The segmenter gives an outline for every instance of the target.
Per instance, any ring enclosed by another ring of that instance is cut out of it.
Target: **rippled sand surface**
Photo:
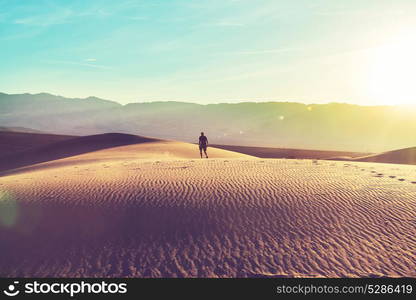
[[[0,276],[117,277],[239,277],[272,275],[277,276],[335,277],[384,276],[416,276],[416,167],[355,162],[298,160],[258,159],[240,156],[204,160],[167,156],[160,160],[150,157],[138,159],[130,147],[116,155],[116,148],[94,156],[90,154],[56,161],[5,174],[0,179],[1,202],[0,257]]]

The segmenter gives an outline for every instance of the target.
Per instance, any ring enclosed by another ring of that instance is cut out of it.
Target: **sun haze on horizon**
[[[1,0],[0,5],[0,36],[2,64],[0,70],[0,91],[8,93],[45,92],[71,97],[86,97],[92,95],[102,98],[116,100],[123,103],[167,100],[206,103],[254,101],[289,101],[309,103],[343,102],[365,105],[377,105],[416,104],[416,39],[413,34],[416,28],[416,1],[404,0],[391,1],[325,0],[276,1],[272,0],[248,1],[243,0],[165,1],[100,1],[96,0],[86,1],[33,0],[23,1]]]

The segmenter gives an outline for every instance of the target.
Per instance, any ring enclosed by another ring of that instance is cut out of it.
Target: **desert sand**
[[[13,154],[17,152],[23,151],[34,148],[61,141],[67,140],[73,138],[73,136],[64,135],[44,134],[37,133],[19,132],[10,130],[6,131],[1,130],[2,128],[0,127],[0,157],[6,155]]]
[[[322,150],[300,149],[283,148],[263,147],[242,146],[234,145],[211,145],[214,147],[226,150],[242,153],[249,155],[255,156],[261,158],[275,158],[298,159],[329,159],[335,157],[346,157],[349,159],[371,155],[369,153],[365,153],[346,151],[334,151]]]
[[[372,162],[388,163],[395,164],[407,164],[416,165],[416,147],[402,149],[391,151],[389,151],[377,154],[354,158],[353,160],[359,161]]]
[[[155,140],[137,140],[137,143],[106,148],[0,172],[0,277],[22,276],[93,277],[245,277],[266,276],[289,277],[341,277],[416,276],[416,171],[414,166],[354,162],[275,159],[263,159],[218,149],[208,148],[210,159],[200,159],[197,146],[185,143]],[[62,153],[62,149],[50,149],[51,153]]]

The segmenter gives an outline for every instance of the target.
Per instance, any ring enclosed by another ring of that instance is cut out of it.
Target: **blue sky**
[[[42,0],[0,0],[0,91],[8,93],[45,92],[71,97],[86,97],[92,95],[125,103],[162,100],[172,100],[205,103],[253,101],[298,101],[310,103],[341,102],[372,104],[412,103],[414,82],[396,79],[402,76],[408,78],[415,76],[409,68],[415,66],[412,51],[416,44],[413,37],[416,27],[416,0],[386,0],[211,0],[207,1],[161,0],[134,1],[128,0],[109,1],[105,0],[74,1]],[[399,57],[399,64],[384,64]]]

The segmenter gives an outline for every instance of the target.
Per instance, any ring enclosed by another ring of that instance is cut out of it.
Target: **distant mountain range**
[[[36,130],[31,128],[19,127],[8,127],[0,126],[0,131],[12,132],[21,133],[42,133],[42,131]]]
[[[192,142],[196,141],[201,131],[206,133],[211,143],[235,145],[280,147],[367,152],[377,152],[416,146],[416,120],[414,112],[391,106],[362,106],[336,103],[312,105],[290,102],[268,102],[260,103],[246,102],[234,104],[212,104],[204,105],[180,102],[161,102],[121,104],[115,102],[92,97],[84,99],[71,99],[44,93],[38,94],[18,94],[12,95],[0,93],[0,127],[23,127],[44,132],[75,135],[85,135],[112,132],[127,133]]]

